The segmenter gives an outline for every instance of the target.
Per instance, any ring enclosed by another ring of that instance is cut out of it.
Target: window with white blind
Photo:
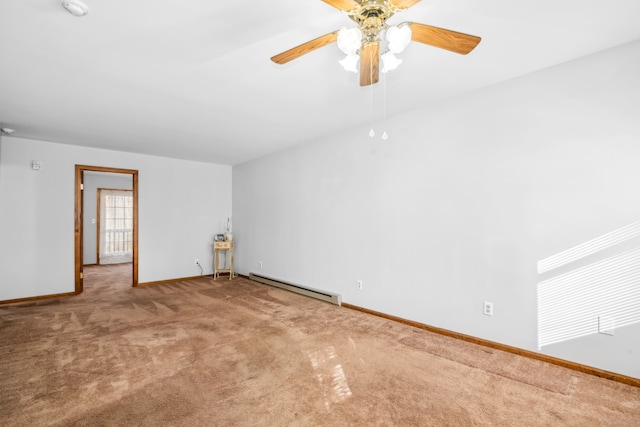
[[[99,264],[108,264],[132,262],[133,256],[133,195],[131,190],[98,189],[99,209]]]

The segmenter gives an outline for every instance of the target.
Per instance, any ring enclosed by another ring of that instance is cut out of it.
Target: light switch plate
[[[614,336],[615,322],[615,318],[608,316],[598,316],[598,332],[602,334],[610,335]]]

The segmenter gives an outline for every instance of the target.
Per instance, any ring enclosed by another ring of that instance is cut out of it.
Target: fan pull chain
[[[384,128],[381,138],[386,141],[389,137],[386,131],[386,73],[383,73],[382,80],[383,78],[383,130]]]
[[[370,83],[373,81],[373,53],[371,49],[369,49],[370,58],[369,62],[370,68],[370,81],[369,79],[370,85],[370,98],[371,102],[370,115],[371,129],[369,135],[372,139],[375,135],[375,132],[373,128],[374,103],[373,84]]]

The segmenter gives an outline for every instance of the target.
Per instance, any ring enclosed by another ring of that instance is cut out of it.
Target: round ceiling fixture
[[[88,14],[88,8],[82,1],[78,0],[66,0],[62,2],[63,7],[71,14],[76,17],[80,17],[84,16]]]

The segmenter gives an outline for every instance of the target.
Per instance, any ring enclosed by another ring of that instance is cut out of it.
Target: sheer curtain
[[[133,246],[133,198],[132,191],[126,190],[98,189],[100,210],[99,223],[100,224],[99,235],[99,264],[110,264],[132,262],[133,256],[132,250]]]

